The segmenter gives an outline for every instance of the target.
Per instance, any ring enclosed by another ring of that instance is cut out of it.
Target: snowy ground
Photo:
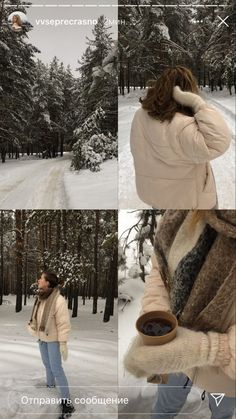
[[[45,419],[49,418],[58,419],[59,407],[55,405],[23,405],[21,399],[23,395],[29,397],[57,398],[59,394],[57,389],[49,389],[42,387],[45,383],[45,371],[42,364],[36,340],[28,334],[26,327],[33,305],[25,306],[21,313],[15,313],[14,308],[15,296],[5,297],[11,303],[0,306],[0,345],[1,349],[0,366],[1,373],[0,378],[0,419],[37,418]],[[117,311],[108,323],[102,323],[104,304],[104,300],[98,299],[98,314],[92,315],[92,301],[87,301],[85,306],[79,301],[79,317],[71,319],[72,325],[72,330],[68,344],[69,352],[68,360],[63,365],[66,374],[69,382],[72,400],[76,397],[82,398],[97,396],[97,398],[116,397],[117,393]],[[76,404],[76,412],[72,415],[81,419],[105,418],[117,419],[117,404],[108,404]],[[31,297],[31,305],[33,300]]]
[[[123,96],[119,96],[119,208],[148,208],[148,206],[140,200],[136,193],[135,180],[132,156],[130,150],[129,139],[131,122],[135,111],[139,108],[138,98],[145,95],[145,91],[139,89]],[[236,207],[235,188],[235,99],[235,95],[230,96],[227,91],[209,93],[205,91],[203,94],[207,101],[217,108],[222,113],[232,132],[232,140],[231,145],[225,154],[211,162],[213,169],[216,181],[219,204],[219,208],[229,209]]]
[[[101,171],[96,173],[86,170],[82,170],[78,172],[72,171],[67,166],[65,173],[65,185],[67,196],[69,195],[70,209],[118,209],[118,168],[117,159],[105,161],[101,166]]]
[[[138,379],[133,376],[123,369],[123,358],[133,336],[136,335],[135,323],[139,315],[141,308],[141,299],[143,295],[145,283],[139,278],[129,278],[127,272],[126,278],[123,284],[119,284],[119,294],[127,295],[131,297],[131,302],[124,306],[124,302],[120,300],[118,312],[119,360],[118,368],[120,397],[128,397],[129,401],[128,405],[119,406],[119,418],[122,419],[149,419],[155,405],[157,398],[157,393],[158,389],[156,384],[147,383],[146,379]],[[211,414],[208,407],[208,396],[203,402],[201,399],[202,390],[193,386],[183,409],[176,419],[211,419]],[[119,212],[119,238],[122,232],[134,225],[137,221],[135,214],[128,211],[123,210]],[[129,269],[134,263],[134,251],[133,253],[134,244],[132,244],[126,254],[127,258],[126,261]],[[134,238],[136,231],[133,231],[129,238],[130,242]],[[124,277],[124,273],[120,272],[120,277]],[[151,268],[149,261],[149,266],[147,266],[147,270]]]
[[[113,209],[117,208],[117,162],[115,159],[104,162],[101,166],[101,171],[95,173],[88,170],[82,170],[78,173],[70,170],[71,157],[70,153],[65,153],[63,157],[58,157],[54,159],[21,158],[18,160],[7,160],[5,164],[0,163],[0,209],[24,208],[25,209],[88,209],[99,208]]]

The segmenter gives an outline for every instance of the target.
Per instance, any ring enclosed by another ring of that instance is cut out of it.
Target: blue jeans
[[[42,360],[46,370],[47,385],[52,386],[57,384],[60,389],[61,397],[70,399],[68,383],[66,376],[62,367],[60,350],[60,346],[58,341],[52,342],[46,342],[39,340],[38,342]]]
[[[157,400],[151,419],[173,419],[181,410],[184,405],[188,395],[191,389],[192,383],[190,378],[186,386],[186,384],[188,377],[183,374],[170,374],[168,380],[167,384],[162,384],[158,385],[158,396]],[[212,415],[210,419],[232,419],[234,413],[235,405],[235,398],[227,397],[225,396],[217,408],[214,398],[211,396],[209,396],[209,406]],[[197,412],[195,416],[193,412],[192,418],[197,417]],[[177,386],[175,387],[167,387],[170,386]]]

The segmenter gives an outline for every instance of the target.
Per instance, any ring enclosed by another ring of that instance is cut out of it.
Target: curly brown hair
[[[149,80],[147,83],[149,87],[145,98],[139,98],[143,108],[147,110],[150,116],[161,121],[171,121],[177,111],[186,115],[193,116],[193,112],[191,108],[186,107],[176,102],[173,97],[173,89],[177,84],[184,91],[189,91],[193,93],[199,94],[197,82],[192,72],[188,68],[181,66],[174,66],[176,67],[167,68],[157,80]]]

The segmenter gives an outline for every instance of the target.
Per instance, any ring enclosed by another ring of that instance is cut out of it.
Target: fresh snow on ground
[[[26,326],[31,314],[33,300],[31,296],[30,305],[25,306],[20,313],[15,313],[15,296],[7,296],[4,303],[0,308],[0,345],[1,349],[0,366],[0,407],[0,419],[37,418],[44,419],[49,418],[56,419],[60,410],[57,405],[24,405],[21,401],[22,396],[33,398],[60,398],[58,390],[45,388],[45,370],[40,357],[38,346],[35,338],[28,334]],[[117,309],[109,322],[103,323],[103,313],[106,302],[102,299],[98,299],[98,314],[92,314],[92,301],[87,300],[85,306],[79,301],[78,317],[71,319],[72,329],[68,345],[69,353],[68,360],[63,365],[69,383],[72,401],[76,397],[83,398],[95,396],[99,398],[117,397]],[[117,419],[117,404],[91,404],[75,404],[76,412],[72,416],[82,419],[102,419],[106,417],[110,419]]]
[[[135,184],[135,178],[132,155],[131,155],[129,142],[130,130],[132,119],[135,112],[140,106],[138,99],[145,95],[145,90],[137,89],[124,96],[119,95],[119,208],[148,208],[148,205],[142,202],[137,195]],[[236,203],[235,192],[235,102],[235,95],[230,96],[227,90],[210,93],[204,90],[203,95],[207,101],[215,107],[221,112],[229,127],[232,133],[232,142],[225,154],[211,162],[213,169],[217,187],[219,207],[226,209],[235,208]]]
[[[65,183],[66,193],[70,198],[70,209],[78,209],[76,208],[85,209],[95,209],[99,208],[104,209],[118,209],[118,168],[117,159],[112,159],[101,164],[101,171],[95,173],[88,170],[82,170],[78,172],[73,171],[67,166],[65,173]]]
[[[119,284],[119,297],[126,297],[129,296],[131,301],[127,303],[119,298],[118,325],[119,347],[119,364],[118,366],[120,397],[128,397],[129,401],[128,405],[119,405],[120,419],[132,418],[139,419],[149,419],[155,405],[157,398],[158,385],[147,383],[145,378],[136,378],[123,369],[123,358],[133,337],[137,334],[135,324],[141,310],[141,300],[144,293],[144,289],[145,285],[140,278],[130,278],[127,273],[130,267],[135,263],[134,254],[135,245],[133,241],[126,253],[127,269],[125,274],[121,270],[118,275],[124,282]],[[201,399],[202,389],[193,386],[183,409],[176,419],[210,419],[211,415],[208,406],[208,395],[203,402]],[[136,213],[129,211],[123,210],[119,212],[119,237],[126,230],[132,226],[137,222]],[[136,230],[133,230],[129,237],[129,241],[133,240],[136,234]],[[145,269],[150,271],[151,267],[150,261]]]
[[[66,209],[101,208],[112,209],[117,208],[117,160],[115,159],[102,163],[100,172],[92,172],[86,169],[79,172],[72,171],[70,167],[71,161],[71,157],[70,153],[64,153],[64,157],[59,157],[52,159],[38,159],[34,156],[28,158],[24,157],[17,160],[12,159],[8,160],[4,164],[0,163],[0,209],[24,208],[25,209]]]

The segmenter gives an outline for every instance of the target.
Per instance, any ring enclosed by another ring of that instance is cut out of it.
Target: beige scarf
[[[37,331],[41,331],[45,332],[46,335],[48,335],[50,326],[50,322],[53,316],[55,309],[56,300],[60,294],[59,288],[55,288],[51,290],[53,291],[48,292],[48,296],[45,303],[44,307],[40,324],[38,324],[37,319],[38,310],[41,303],[45,298],[41,297],[39,295],[36,297],[32,312],[31,317],[29,324],[33,330]]]

